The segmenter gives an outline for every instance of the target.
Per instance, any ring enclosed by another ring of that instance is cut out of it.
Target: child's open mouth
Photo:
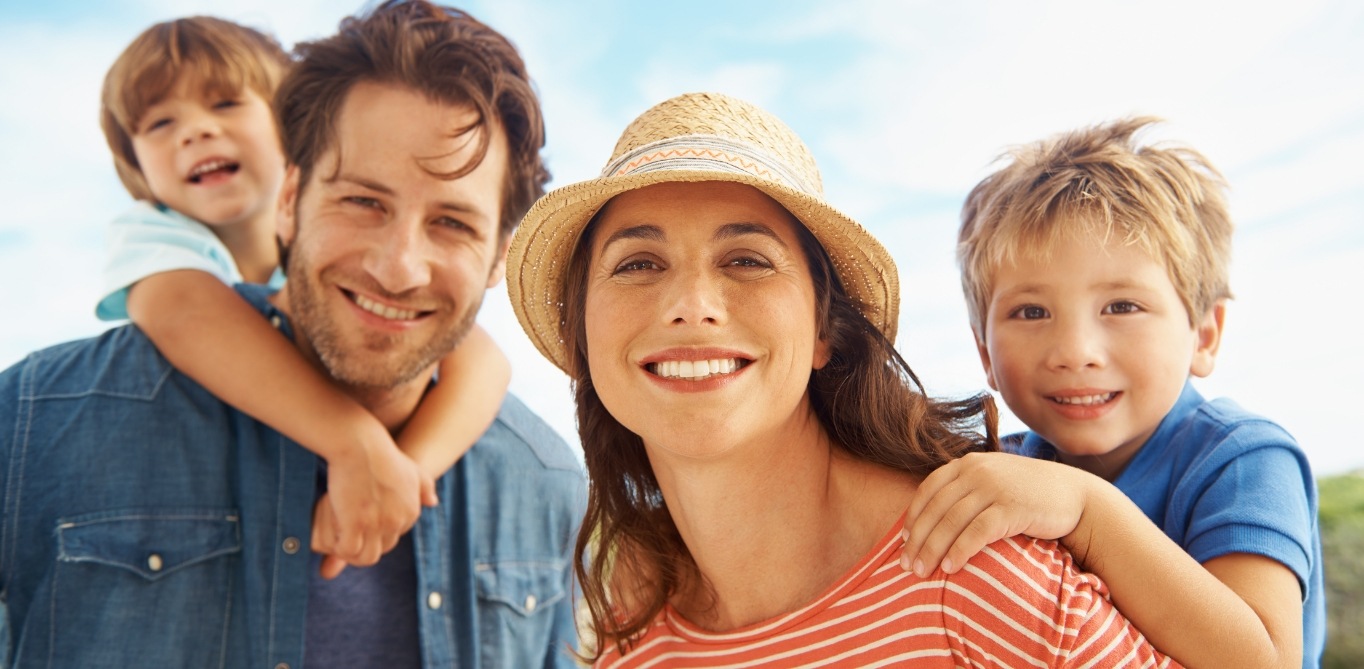
[[[1118,395],[1117,391],[1108,393],[1062,397],[1050,397],[1052,401],[1059,404],[1078,406],[1096,406],[1104,404],[1114,399]]]
[[[190,183],[197,184],[210,183],[216,180],[226,178],[237,172],[239,168],[239,163],[218,159],[212,159],[196,165],[190,172],[188,179]]]

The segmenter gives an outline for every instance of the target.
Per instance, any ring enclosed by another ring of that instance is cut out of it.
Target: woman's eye
[[[1134,303],[1127,301],[1118,301],[1105,306],[1104,313],[1111,314],[1127,314],[1140,312],[1140,308]]]
[[[753,257],[744,256],[736,258],[730,260],[728,264],[732,266],[747,267],[764,268],[768,266],[766,262]]]
[[[646,259],[632,259],[619,264],[613,273],[618,274],[655,269],[658,266],[652,260]]]

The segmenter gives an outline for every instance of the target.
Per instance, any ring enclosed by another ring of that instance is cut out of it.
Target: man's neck
[[[376,417],[391,434],[397,435],[412,417],[429,386],[435,370],[434,366],[410,381],[391,388],[360,387],[347,384],[332,378],[337,387]],[[307,339],[295,323],[293,329],[293,340],[300,353],[310,364],[327,378],[331,378]],[[269,302],[288,317],[292,318],[288,290],[284,289],[275,292],[268,297]]]

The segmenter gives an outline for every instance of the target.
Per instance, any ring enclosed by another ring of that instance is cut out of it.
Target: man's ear
[[[1211,374],[1214,368],[1215,358],[1219,349],[1224,323],[1226,308],[1226,299],[1221,299],[1214,303],[1195,326],[1196,340],[1195,347],[1190,369],[1192,375],[1198,377],[1205,377]]]
[[[486,288],[491,289],[498,285],[505,277],[507,260],[510,242],[510,235],[503,235],[503,238],[499,245],[498,256],[496,261],[490,270]]]
[[[277,202],[276,233],[281,244],[286,247],[292,244],[297,233],[297,222],[296,217],[299,188],[299,168],[291,164],[287,169]]]
[[[973,325],[972,333],[982,365],[986,375],[988,386],[995,391],[999,391],[995,378],[988,347],[981,333]]]

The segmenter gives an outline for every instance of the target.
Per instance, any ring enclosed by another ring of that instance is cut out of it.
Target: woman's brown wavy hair
[[[577,570],[591,622],[584,657],[594,661],[609,642],[624,652],[681,588],[706,587],[669,513],[640,438],[618,422],[600,401],[588,368],[585,314],[587,277],[595,230],[607,204],[586,227],[571,258],[564,287],[562,335],[570,353],[569,370],[575,391],[579,431],[590,482],[587,511],[575,550]],[[929,399],[915,374],[883,334],[868,322],[847,294],[825,249],[803,225],[795,226],[812,275],[820,337],[831,345],[831,362],[811,374],[809,388],[811,405],[831,441],[858,458],[924,477],[939,466],[969,452],[998,450],[997,411],[988,393],[957,401]]]

